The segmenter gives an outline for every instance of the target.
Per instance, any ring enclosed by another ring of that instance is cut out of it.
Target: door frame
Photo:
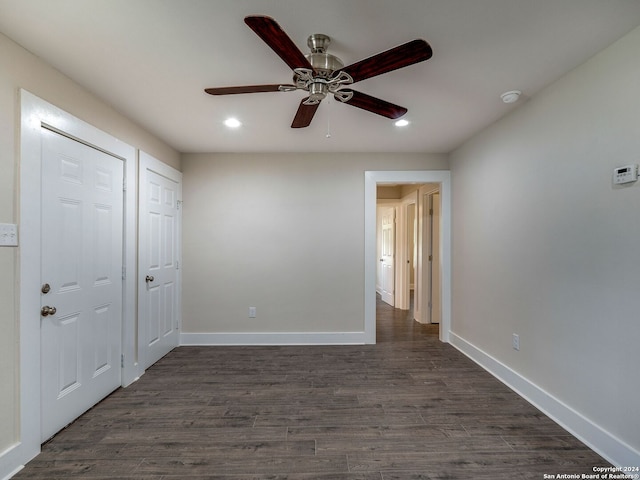
[[[424,319],[424,323],[429,324],[433,324],[433,294],[434,284],[440,288],[440,277],[433,274],[439,274],[441,266],[439,255],[440,251],[432,248],[436,238],[438,243],[440,242],[440,222],[433,221],[437,212],[438,220],[441,215],[441,208],[434,209],[434,198],[436,194],[440,198],[440,191],[437,189],[434,190],[425,190],[422,195],[423,207],[425,211],[425,221],[423,227],[423,234],[426,240],[424,246],[425,250],[423,254],[427,257],[433,253],[433,259],[426,262],[427,267],[424,273],[425,278],[424,287],[421,292],[423,305],[426,305]],[[440,321],[434,323],[440,323]]]
[[[410,253],[410,245],[413,241],[409,236],[409,226],[411,222],[417,218],[417,198],[418,190],[402,197],[399,201],[399,214],[398,228],[400,232],[397,236],[398,246],[396,249],[396,255],[398,260],[396,270],[396,307],[405,310],[410,310],[410,272],[411,268],[409,263]],[[409,207],[414,204],[414,218],[410,218],[409,213]],[[414,258],[414,266],[417,262],[417,258]],[[420,273],[417,270],[416,274]],[[416,312],[414,311],[414,317]]]
[[[423,170],[421,171],[365,171],[365,203],[364,288],[364,339],[366,344],[376,344],[376,336],[376,225],[377,185],[385,183],[435,183],[439,184],[441,199],[441,239],[440,250],[442,266],[441,276],[442,317],[439,332],[440,340],[446,343],[450,342],[451,316],[451,191],[450,170]]]
[[[15,464],[25,464],[40,452],[41,413],[40,378],[40,306],[41,223],[41,158],[42,154],[41,129],[45,127],[123,160],[125,180],[124,191],[123,286],[123,329],[122,350],[123,358],[121,380],[123,387],[129,384],[140,376],[136,360],[135,330],[136,284],[136,235],[137,161],[135,148],[96,128],[21,88],[20,93],[21,114],[19,183],[20,187],[18,215],[20,228],[19,261],[19,328],[20,332],[19,379],[19,397],[20,413],[18,439],[10,455],[14,455]]]

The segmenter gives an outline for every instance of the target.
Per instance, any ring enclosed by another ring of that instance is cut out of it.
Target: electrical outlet
[[[257,310],[256,312],[256,307],[249,307],[249,318],[256,318]]]
[[[520,342],[519,335],[514,333],[512,339],[512,341],[513,349],[520,351]]]

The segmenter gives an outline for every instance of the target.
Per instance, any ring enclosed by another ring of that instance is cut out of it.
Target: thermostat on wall
[[[613,174],[613,184],[624,184],[634,182],[638,180],[638,164],[634,165],[629,165],[615,168]]]

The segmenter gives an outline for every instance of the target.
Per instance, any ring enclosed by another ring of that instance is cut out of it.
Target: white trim
[[[3,480],[7,480],[11,478],[24,468],[24,464],[29,460],[24,460],[25,454],[28,454],[21,442],[17,442],[2,452],[0,452],[0,475]],[[33,456],[37,455],[37,452],[33,455]]]
[[[278,333],[181,333],[180,338],[180,346],[251,346],[316,345],[361,345],[365,343],[364,332],[294,333],[282,332]]]
[[[451,323],[451,189],[450,172],[443,170],[432,171],[365,171],[365,238],[364,253],[365,257],[364,280],[365,344],[376,344],[376,301],[375,297],[376,277],[376,189],[378,183],[440,183],[442,224],[440,252],[442,264],[441,279],[442,293],[442,318],[440,326],[440,338],[442,342],[448,343]]]
[[[12,478],[14,476],[20,471],[24,468],[24,465],[20,465],[12,471],[7,474],[2,480],[8,480]],[[4,453],[0,455],[4,456]]]
[[[124,282],[124,293],[123,302],[124,314],[122,331],[123,337],[122,352],[124,356],[124,364],[122,372],[122,386],[127,386],[136,381],[144,372],[137,358],[137,290],[136,285],[137,273],[137,214],[138,210],[137,197],[138,184],[137,151],[131,147],[133,151],[130,157],[125,159],[125,178],[126,182],[125,203],[125,227],[124,248],[126,276]]]
[[[161,161],[141,150],[139,152],[140,171],[147,168],[171,180],[181,184],[182,180],[182,172]],[[180,199],[179,197],[178,200],[182,201],[182,190],[180,187],[179,192]]]
[[[40,303],[40,254],[41,232],[40,216],[41,206],[40,195],[41,187],[41,127],[45,125],[122,159],[125,163],[126,192],[125,197],[125,251],[124,266],[127,272],[135,272],[136,217],[135,213],[136,207],[137,176],[135,148],[126,144],[28,92],[20,89],[21,109],[19,203],[20,242],[19,251],[19,282],[20,374],[19,393],[20,411],[19,444],[7,456],[12,465],[6,468],[4,464],[5,454],[0,459],[0,474],[15,469],[29,461],[40,452],[40,318],[38,310]],[[130,326],[135,323],[135,288],[131,288],[132,275],[128,275],[124,285],[123,308],[123,350],[127,362],[122,372],[122,384],[128,384],[138,376]]]
[[[418,216],[417,205],[419,189],[399,199],[398,211],[396,227],[396,273],[395,303],[396,307],[405,310],[409,310],[410,306],[410,295],[411,285],[410,281],[409,248],[408,249],[409,240],[408,231],[410,223],[408,213],[410,204],[415,206],[415,216]],[[414,258],[414,265],[418,259]]]
[[[504,364],[451,331],[451,344],[456,348],[544,413],[566,430],[614,465],[619,467],[640,465],[640,453],[624,442],[602,428],[574,409]]]

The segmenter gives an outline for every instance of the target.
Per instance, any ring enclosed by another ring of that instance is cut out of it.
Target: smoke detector
[[[521,91],[517,90],[514,90],[503,93],[501,96],[502,101],[507,104],[513,103],[517,101],[521,95],[522,93]]]

